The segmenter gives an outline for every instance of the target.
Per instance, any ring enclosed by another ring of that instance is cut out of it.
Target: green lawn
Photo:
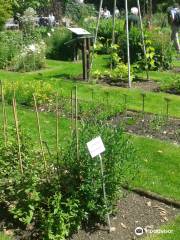
[[[139,151],[141,162],[140,172],[137,176],[134,184],[132,186],[137,187],[157,193],[165,197],[171,198],[180,201],[179,175],[180,167],[180,147],[166,142],[154,139],[149,139],[144,137],[134,136],[133,141],[135,145]]]
[[[5,233],[0,232],[0,240],[10,240],[12,239],[4,234]]]
[[[173,221],[171,221],[171,222],[167,224],[162,226],[160,229],[171,230],[173,230],[172,233],[168,233],[164,234],[163,233],[159,234],[148,235],[144,240],[179,240],[180,238],[180,216],[179,216]]]
[[[39,114],[40,118],[40,122],[42,133],[42,137],[43,141],[46,141],[51,148],[55,146],[56,140],[56,119],[54,114],[44,112]],[[38,144],[39,140],[38,130],[37,125],[36,113],[31,110],[27,110],[19,107],[18,112],[19,122],[22,128],[25,129],[35,143]],[[71,130],[70,129],[70,123],[67,119],[63,118],[61,118],[59,124],[59,133],[60,141],[64,142],[67,138],[69,138]],[[14,125],[14,120],[13,111],[12,107],[9,106],[5,109],[7,109],[7,116],[8,126],[10,126]],[[1,127],[0,128],[2,133],[2,125],[3,127],[2,118],[2,110],[0,113],[0,123]],[[0,107],[2,107],[1,104]]]
[[[18,81],[22,82],[31,81],[37,81],[42,80],[51,84],[56,91],[61,91],[66,96],[70,96],[70,91],[76,83],[78,87],[78,97],[86,100],[90,100],[92,95],[92,89],[94,90],[95,100],[99,102],[104,100],[106,92],[109,92],[109,101],[113,105],[122,104],[124,101],[124,94],[128,95],[127,102],[128,100],[128,109],[141,110],[142,106],[142,99],[141,95],[142,91],[138,89],[130,89],[115,87],[111,87],[104,85],[76,81],[72,79],[79,75],[81,72],[81,63],[76,63],[59,61],[47,60],[48,65],[47,68],[40,71],[33,72],[27,73],[16,73],[4,71],[0,70],[0,79],[8,81]],[[170,107],[170,115],[180,117],[180,100],[179,96],[172,95],[163,93],[159,93],[147,92],[147,95],[145,103],[145,111],[160,114],[164,112],[166,108],[164,98],[168,96],[171,100]],[[107,62],[107,56],[102,56],[95,59],[94,65],[94,69],[105,69]],[[158,75],[158,78],[163,80],[164,78],[162,74],[167,75],[166,78],[170,80],[172,73],[159,73],[153,72],[154,75]]]

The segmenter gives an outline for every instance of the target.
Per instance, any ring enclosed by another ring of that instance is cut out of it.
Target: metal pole
[[[102,183],[103,191],[104,200],[106,209],[108,208],[107,205],[107,199],[106,190],[104,178],[104,172],[102,158],[101,154],[99,154],[99,156],[101,168]],[[107,219],[109,230],[109,232],[115,231],[115,228],[113,227],[111,227],[110,216],[108,212],[107,214]]]
[[[146,52],[147,54],[145,44],[144,30],[143,27],[142,18],[140,4],[139,0],[137,0],[138,11],[139,13],[140,25],[141,31],[142,41],[144,54],[146,62],[146,66],[147,64],[147,57]],[[146,70],[147,80],[149,80],[149,73],[147,68]]]
[[[94,41],[94,45],[96,45],[98,30],[101,16],[101,12],[103,1],[104,0],[100,0],[100,3],[98,17],[96,27],[96,29]]]
[[[130,60],[130,56],[129,41],[129,30],[128,15],[128,5],[127,0],[125,0],[125,4],[126,18],[126,26],[127,42],[127,51],[128,67],[128,78],[129,88],[131,88],[131,74],[130,69],[131,71]]]
[[[100,3],[98,17],[96,27],[95,35],[94,40],[93,48],[91,56],[90,66],[89,75],[91,78],[91,73],[93,65],[94,55],[95,51],[95,47],[97,39],[98,32],[99,26],[101,15],[101,11],[103,3],[103,0],[100,0]]]
[[[114,44],[115,40],[115,16],[116,6],[117,0],[114,0],[113,14],[113,23],[112,36],[112,46]]]

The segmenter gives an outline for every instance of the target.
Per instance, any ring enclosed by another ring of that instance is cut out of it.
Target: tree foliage
[[[11,13],[11,1],[9,0],[0,0],[0,30],[2,29],[7,19],[10,17]]]

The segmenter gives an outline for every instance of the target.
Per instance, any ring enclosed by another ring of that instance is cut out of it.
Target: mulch
[[[154,200],[138,195],[134,193],[130,192],[123,198],[118,202],[117,209],[117,214],[113,217],[111,217],[111,225],[116,228],[116,231],[108,233],[108,227],[100,224],[96,224],[93,228],[82,229],[72,236],[71,240],[125,240],[140,239],[135,233],[135,228],[139,227],[143,228],[144,232],[142,236],[146,235],[145,230],[148,229],[154,230],[160,228],[162,224],[164,224],[173,219],[176,215],[180,214],[180,210]]]

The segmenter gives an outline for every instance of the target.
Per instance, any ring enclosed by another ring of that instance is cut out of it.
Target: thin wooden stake
[[[7,134],[7,120],[6,109],[4,95],[4,90],[3,83],[4,82],[0,81],[1,87],[1,95],[2,103],[3,119],[3,128],[4,142],[5,148],[7,145],[7,139],[8,141]]]
[[[58,97],[59,97],[57,92],[56,97],[56,147],[57,157],[59,154],[59,101]]]
[[[73,133],[74,127],[74,120],[73,122],[74,117],[73,104],[73,88],[71,91],[71,135]]]
[[[39,140],[41,151],[42,156],[44,163],[44,167],[47,172],[47,164],[44,151],[42,138],[41,133],[41,128],[40,124],[39,115],[38,111],[36,98],[34,94],[33,95],[34,103],[36,114],[37,124],[38,126]]]
[[[18,147],[18,151],[19,165],[21,174],[23,174],[23,167],[22,158],[21,147],[21,143],[19,131],[19,124],[17,112],[16,101],[15,96],[13,99],[13,111],[15,123],[16,132]]]
[[[77,89],[77,85],[75,88],[75,128],[76,144],[76,154],[77,160],[79,163],[79,140],[78,125],[78,102]]]

